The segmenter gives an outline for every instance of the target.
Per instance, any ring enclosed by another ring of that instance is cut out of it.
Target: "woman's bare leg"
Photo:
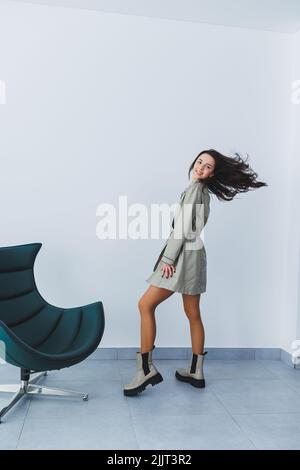
[[[141,320],[141,353],[147,352],[152,350],[154,344],[156,333],[155,310],[158,305],[172,295],[174,291],[150,285],[146,291],[140,299],[138,303],[138,307],[140,312]]]
[[[192,352],[195,354],[203,354],[205,335],[203,324],[201,319],[200,310],[200,295],[202,294],[192,295],[182,294],[184,310],[188,318],[190,325],[190,329],[192,348]]]

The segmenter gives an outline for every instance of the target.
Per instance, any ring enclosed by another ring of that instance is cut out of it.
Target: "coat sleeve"
[[[188,233],[191,233],[193,216],[194,215],[197,202],[201,201],[202,184],[197,182],[189,188],[187,190],[181,206],[175,221],[174,222],[174,229],[170,235],[161,260],[167,264],[174,264],[180,252],[184,242],[187,238]]]

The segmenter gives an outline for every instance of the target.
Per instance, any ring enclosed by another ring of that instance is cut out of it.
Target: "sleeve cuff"
[[[161,261],[162,261],[167,264],[174,264],[174,261],[176,261],[163,255],[161,259]]]

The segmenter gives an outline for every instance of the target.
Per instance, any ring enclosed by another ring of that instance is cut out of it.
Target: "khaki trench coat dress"
[[[207,261],[205,247],[201,238],[200,234],[207,221],[209,214],[210,197],[207,186],[201,181],[197,180],[193,180],[181,195],[179,205],[172,222],[172,230],[155,264],[152,274],[146,280],[149,284],[181,293],[195,295],[206,291],[207,269]],[[163,277],[161,271],[163,263],[172,264],[177,268],[173,275],[166,278],[165,273]]]

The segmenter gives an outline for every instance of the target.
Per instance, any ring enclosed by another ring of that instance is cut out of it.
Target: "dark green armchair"
[[[0,420],[18,401],[26,395],[39,395],[78,396],[84,400],[88,400],[88,395],[80,392],[43,387],[37,383],[48,371],[62,369],[81,362],[89,356],[98,346],[104,333],[105,321],[104,311],[102,301],[75,308],[59,308],[47,303],[39,293],[35,281],[33,268],[36,256],[42,246],[41,242],[23,245],[0,248],[0,356],[8,363],[20,368],[21,383],[17,385],[0,385],[0,392],[15,392],[11,402],[0,411]],[[31,374],[38,374],[31,378]]]

